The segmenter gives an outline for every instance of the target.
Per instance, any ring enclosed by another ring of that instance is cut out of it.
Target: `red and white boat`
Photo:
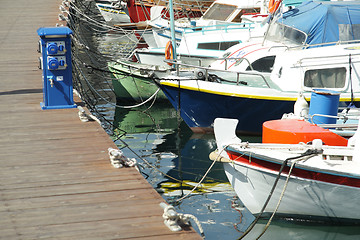
[[[131,22],[135,23],[150,20],[151,7],[156,6],[164,6],[168,5],[168,1],[162,0],[121,0],[127,4],[128,12]],[[180,18],[184,18],[184,17],[188,18],[201,17],[202,15],[211,4],[213,0],[189,1],[174,1],[175,19]],[[169,14],[166,10],[163,12],[164,16],[169,17]]]
[[[322,139],[315,139],[309,144],[251,143],[243,142],[236,136],[235,130],[239,120],[216,118],[214,125],[214,130],[218,148],[216,158],[224,160],[224,169],[230,182],[240,199],[252,214],[267,217],[276,213],[276,217],[296,218],[318,220],[332,220],[338,222],[360,220],[360,208],[359,204],[360,198],[360,138],[360,133],[356,132],[354,136],[350,138],[347,146],[334,146],[324,145]]]

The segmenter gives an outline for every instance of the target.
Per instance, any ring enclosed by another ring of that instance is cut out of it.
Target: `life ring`
[[[173,59],[173,50],[171,41],[168,41],[165,48],[165,58],[166,60]],[[166,63],[171,66],[172,66],[172,63]]]
[[[269,8],[268,6],[269,11],[271,14],[275,13],[279,6],[281,2],[281,0],[276,1],[274,0],[270,0],[269,3]]]

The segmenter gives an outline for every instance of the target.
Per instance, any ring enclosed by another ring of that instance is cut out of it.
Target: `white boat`
[[[211,68],[199,67],[193,71],[179,74],[175,72],[171,75],[155,79],[174,107],[180,111],[181,116],[188,126],[195,132],[213,132],[213,123],[215,118],[220,117],[238,119],[240,123],[237,128],[239,132],[255,134],[261,133],[262,123],[269,120],[280,119],[284,113],[291,112],[299,92],[303,93],[308,102],[314,89],[323,89],[340,92],[340,101],[339,106],[346,106],[350,103],[360,104],[360,77],[355,73],[360,71],[360,51],[359,36],[350,31],[352,24],[356,22],[360,23],[360,16],[356,13],[360,8],[359,2],[314,2],[310,1],[285,13],[271,24],[265,40],[240,44],[232,47],[225,52],[227,59],[217,61],[211,64]],[[350,13],[349,18],[343,16],[344,12]],[[337,23],[333,22],[334,18],[341,21]],[[355,11],[343,11],[343,9],[352,9]],[[336,11],[325,11],[330,8]],[[310,17],[305,23],[304,19]]]
[[[184,63],[204,66],[208,66],[214,59],[222,56],[226,49],[239,43],[248,41],[250,38],[263,37],[266,29],[262,22],[267,16],[265,10],[259,11],[265,8],[262,1],[250,0],[243,1],[221,0],[216,0],[209,8],[200,19],[192,19],[190,20],[185,18],[175,21],[175,36],[178,46],[176,46],[176,53],[179,59]],[[160,17],[161,8],[157,7],[152,10],[153,19],[147,22],[152,26],[154,41],[150,41],[152,47],[135,50],[135,55],[140,63],[153,64],[155,62],[160,65],[167,65],[163,61],[165,58],[165,52],[170,50],[166,47],[171,37],[170,22],[166,19]],[[152,44],[156,42],[156,47]]]
[[[268,144],[243,142],[234,134],[238,121],[234,119],[220,119],[215,119],[215,136],[218,148],[218,157],[229,161],[224,163],[224,170],[230,182],[240,199],[252,214],[263,217],[268,217],[274,214],[278,217],[295,218],[341,222],[352,222],[360,220],[359,202],[360,198],[360,135],[358,131],[353,138],[349,140],[349,146],[330,146],[322,145],[321,139],[313,140],[311,145],[301,144]]]
[[[100,12],[106,22],[110,24],[125,23],[129,23],[130,19],[127,13],[126,12],[126,3],[120,0],[96,0],[96,5]]]

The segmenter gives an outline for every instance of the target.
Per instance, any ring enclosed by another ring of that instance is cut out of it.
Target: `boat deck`
[[[0,239],[172,239],[202,239],[192,228],[179,232],[172,232],[164,225],[162,217],[163,210],[158,204],[164,200],[134,168],[118,169],[112,167],[106,149],[116,146],[97,122],[80,122],[77,109],[41,110],[40,103],[43,97],[42,90],[42,71],[38,69],[38,58],[37,47],[39,38],[36,31],[40,27],[55,27],[60,0],[3,0],[0,10],[0,89],[0,162],[1,166],[0,171]],[[80,99],[74,100],[80,105]]]

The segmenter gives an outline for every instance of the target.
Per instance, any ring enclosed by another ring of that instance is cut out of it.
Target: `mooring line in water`
[[[285,191],[288,185],[288,182],[290,178],[291,173],[293,169],[293,168],[297,162],[302,160],[304,159],[299,159],[294,161],[293,161],[290,168],[289,172],[282,191],[278,202],[276,207],[267,223],[264,228],[260,235],[256,238],[257,240],[261,238],[262,236],[266,231],[270,225],[272,221],[272,220],[276,213],[279,207],[285,193]]]
[[[279,198],[277,205],[270,218],[265,226],[263,231],[257,238],[257,240],[264,234],[270,225],[272,220],[276,213],[279,207],[285,193],[286,188],[287,188],[291,173],[294,167],[297,162],[307,160],[309,157],[314,156],[322,152],[323,151],[315,150],[313,151],[306,152],[298,159],[294,159],[291,164],[291,166],[288,174],[282,191]]]
[[[257,239],[259,239],[265,232],[269,226],[279,206],[286,189],[288,180],[290,177],[292,169],[293,166],[299,161],[306,160],[303,158],[308,158],[312,156],[316,155],[322,152],[322,150],[310,149],[308,149],[308,150],[298,156],[285,159],[280,168],[279,172],[271,190],[266,201],[265,202],[260,212],[256,218],[252,223],[250,226],[239,239],[240,240],[244,238],[253,228],[256,224],[260,218],[268,204],[273,194],[279,180],[281,176],[281,174],[285,166],[287,166],[288,161],[293,160],[294,160],[287,177],[287,179],[284,186],[283,191],[280,196],[280,198],[276,207],[271,217],[268,222],[263,231]]]
[[[168,177],[168,178],[185,185],[192,187],[194,187],[191,193],[198,187],[198,184],[195,188],[194,185],[181,180],[175,178],[163,172],[154,166],[148,161],[144,158],[139,155],[132,149],[129,146],[125,141],[119,138],[116,139],[120,141],[121,141],[124,146],[123,148],[128,148],[135,156],[141,160],[147,165],[151,168],[163,175],[163,176]],[[212,190],[208,190],[208,189],[206,190],[211,192],[211,193],[215,192],[219,192],[220,191]],[[201,181],[201,183],[206,176],[207,175],[205,175]],[[207,172],[206,174],[210,171],[211,167]]]
[[[80,68],[77,62],[75,61],[74,61],[76,68],[81,74],[87,84],[92,91],[99,97],[108,104],[109,104],[116,107],[127,109],[134,108],[142,106],[147,103],[154,99],[160,90],[160,88],[159,88],[146,100],[138,104],[129,106],[123,106],[116,104],[113,103],[109,101],[100,94],[92,85],[88,80],[85,75]]]
[[[224,150],[223,148],[218,155],[216,159],[214,159],[212,163],[201,179],[195,186],[191,191],[184,196],[176,200],[176,202],[179,202],[185,199],[186,198],[192,193],[196,190],[206,177],[207,175],[218,160],[221,156],[221,154]]]
[[[157,93],[161,90],[159,88],[155,91],[153,95],[151,96],[146,100],[138,104],[129,106],[123,106],[116,104],[113,103],[109,101],[105,98],[99,93],[98,92],[87,79],[81,70],[79,66],[80,65],[76,60],[80,59],[79,58],[79,57],[76,58],[74,54],[74,62],[77,67],[78,71],[79,71],[86,82],[90,89],[94,92],[103,100],[107,103],[116,107],[128,109],[133,108],[139,107],[146,104],[147,103],[153,99],[154,99],[155,101]],[[95,67],[85,63],[80,64],[87,68],[89,68],[103,72],[108,72],[106,73],[114,74],[110,71]],[[81,46],[84,46],[89,52],[90,50],[91,49],[84,44],[82,44],[77,38],[76,42],[77,44],[81,44]],[[91,58],[91,57],[88,53],[87,55]]]

